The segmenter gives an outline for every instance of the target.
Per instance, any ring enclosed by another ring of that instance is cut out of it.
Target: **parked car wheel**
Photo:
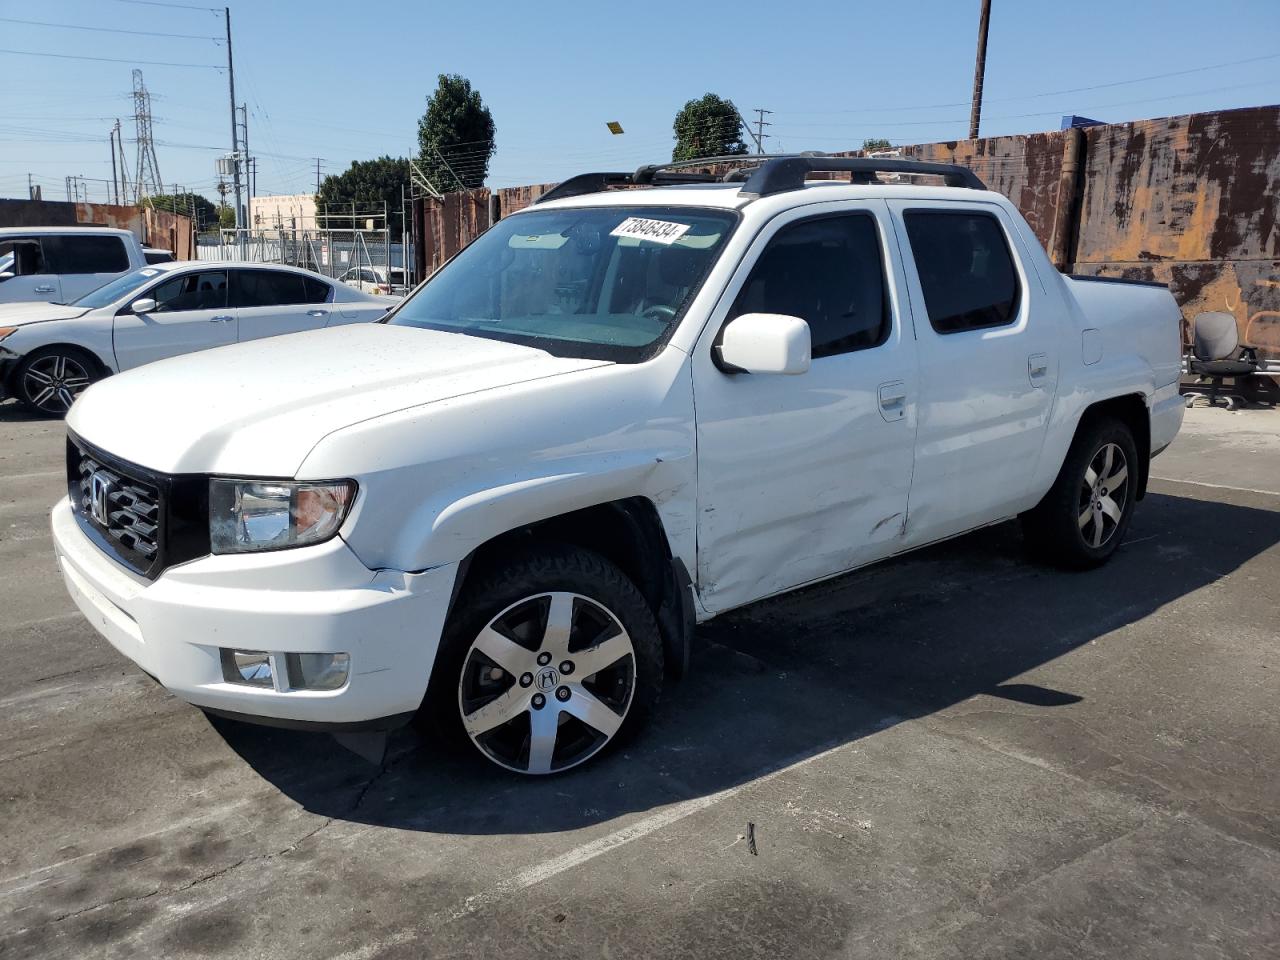
[[[534,775],[560,773],[596,757],[641,728],[660,694],[663,672],[662,648],[654,615],[636,587],[615,565],[591,551],[552,545],[516,559],[471,583],[461,596],[446,632],[427,701],[434,725],[456,741],[469,741],[487,760],[516,773]]]
[[[1131,519],[1138,485],[1138,455],[1132,433],[1124,423],[1107,417],[1086,423],[1079,430],[1053,487],[1040,503],[1022,518],[1029,546],[1044,559],[1069,568],[1084,569],[1104,563],[1121,544]]]
[[[12,382],[15,394],[26,407],[33,412],[50,416],[64,416],[78,395],[93,382],[102,377],[101,365],[87,352],[71,346],[53,346],[33,351],[20,362],[14,373]]]

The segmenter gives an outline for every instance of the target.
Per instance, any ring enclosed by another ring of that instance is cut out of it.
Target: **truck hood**
[[[469,336],[384,324],[357,324],[238,344],[154,363],[96,383],[79,398],[67,416],[68,427],[86,441],[121,458],[165,473],[214,473],[246,476],[293,477],[310,450],[327,434],[365,420],[454,397],[605,365],[603,361],[559,358],[533,348]]]
[[[21,303],[0,304],[0,327],[18,327],[45,321],[73,319],[82,316],[88,312],[88,308],[45,302],[19,302]]]

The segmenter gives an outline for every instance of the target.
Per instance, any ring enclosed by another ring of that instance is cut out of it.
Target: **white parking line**
[[[1209,488],[1274,496],[1280,496],[1280,490],[1267,490],[1255,488],[1248,488],[1198,481],[1157,476],[1153,475],[1148,479],[1168,482],[1200,486]]]
[[[767,782],[831,756],[857,742],[858,738],[843,738],[819,748],[817,752],[798,755],[764,768],[736,785],[708,795],[679,802],[603,837],[590,841],[547,861],[536,864],[469,897],[442,918],[448,922],[467,916],[511,894],[533,886],[606,853],[640,839],[733,797],[748,788]],[[903,718],[892,716],[882,719],[876,729],[881,729],[901,722]]]

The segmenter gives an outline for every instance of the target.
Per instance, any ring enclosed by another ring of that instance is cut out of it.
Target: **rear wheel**
[[[1106,561],[1119,546],[1129,525],[1137,492],[1138,474],[1138,455],[1132,433],[1124,423],[1108,418],[1084,424],[1078,432],[1053,487],[1038,506],[1022,517],[1029,546],[1045,559],[1066,567],[1081,569],[1098,565]]]
[[[617,567],[592,552],[563,546],[548,546],[481,577],[465,590],[449,623],[426,705],[437,728],[456,741],[469,741],[486,759],[510,771],[531,775],[558,773],[589,761],[640,728],[648,717],[660,692],[663,670],[661,641],[653,614],[636,587]]]
[[[92,383],[102,376],[100,364],[86,352],[73,347],[54,346],[34,351],[20,362],[13,376],[15,395],[29,410],[43,415],[60,417],[65,415],[78,395]]]

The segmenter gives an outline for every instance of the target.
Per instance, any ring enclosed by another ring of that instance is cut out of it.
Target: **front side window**
[[[305,294],[302,275],[290,272],[269,270],[238,270],[234,305],[244,308],[299,304],[307,302]]]
[[[538,210],[503,219],[461,252],[406,301],[388,322],[524,344],[562,356],[637,362],[653,355],[669,337],[736,223],[736,215],[725,211],[685,207],[618,207]]]
[[[3,269],[7,272],[11,272],[16,276],[38,275],[52,273],[46,260],[40,240],[36,238],[11,238],[0,240],[0,261],[8,260],[8,265]]]
[[[52,235],[44,239],[45,253],[53,267],[52,272],[63,275],[124,272],[130,269],[129,257],[122,238],[118,236],[90,235],[79,236],[67,235]]]
[[[734,303],[729,319],[747,313],[781,314],[806,320],[810,331],[814,359],[877,346],[886,341],[891,325],[878,229],[874,217],[868,214],[848,214],[803,221],[782,228],[768,243]]]
[[[1015,268],[1004,233],[997,220],[989,214],[975,211],[916,211],[907,211],[904,216],[908,237],[919,276],[931,325],[940,335],[1008,325],[1016,319],[1019,300],[1019,286]]]
[[[196,273],[187,273],[163,282],[154,288],[150,295],[157,301],[156,312],[172,312],[196,310],[224,309],[227,305],[227,276],[225,271],[208,271]]]

